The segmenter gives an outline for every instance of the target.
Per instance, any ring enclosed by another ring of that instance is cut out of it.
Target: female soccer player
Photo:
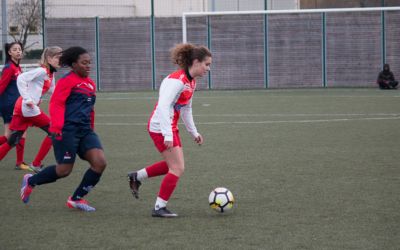
[[[29,166],[32,171],[38,172],[41,168],[41,162],[47,154],[52,145],[49,131],[50,119],[39,107],[42,98],[47,92],[52,93],[55,85],[54,73],[59,66],[59,59],[61,55],[62,49],[56,46],[54,47],[49,47],[44,49],[40,62],[41,66],[33,70],[20,74],[17,80],[17,84],[20,95],[15,105],[12,119],[9,127],[11,131],[11,133],[6,143],[0,146],[0,160],[2,160],[12,147],[18,144],[22,136],[29,126],[35,126],[40,128],[48,134],[44,139],[37,155],[33,163]]]
[[[6,52],[6,62],[4,67],[2,73],[0,80],[0,113],[3,118],[5,131],[3,136],[0,136],[0,145],[6,143],[11,133],[9,127],[12,117],[15,104],[17,100],[20,95],[17,86],[17,78],[22,72],[19,64],[21,59],[23,55],[23,50],[21,42],[13,42],[11,43],[6,43],[4,48]],[[16,146],[17,156],[16,165],[16,169],[28,170],[29,168],[27,164],[25,164],[23,160],[24,154],[25,137],[24,135]]]
[[[77,153],[80,158],[90,163],[90,168],[86,171],[80,184],[73,194],[68,199],[66,204],[69,208],[73,208],[88,212],[95,211],[94,207],[90,206],[86,200],[82,199],[98,183],[103,172],[106,166],[106,162],[103,150],[99,139],[94,130],[94,106],[96,97],[95,93],[96,87],[92,79],[89,78],[91,60],[90,56],[86,50],[80,47],[72,47],[64,51],[60,59],[61,65],[71,67],[71,71],[58,81],[54,92],[51,98],[49,107],[51,123],[50,130],[53,135],[53,142],[55,157],[58,165],[48,166],[40,172],[34,175],[28,174],[24,175],[21,191],[21,198],[24,203],[28,203],[31,192],[35,186],[54,182],[58,179],[68,176],[71,172],[73,168]]]
[[[148,124],[148,131],[156,147],[161,154],[164,160],[153,164],[136,172],[127,173],[131,190],[134,197],[138,198],[139,187],[144,179],[161,175],[165,175],[162,181],[152,214],[153,217],[176,217],[177,215],[166,208],[167,203],[184,171],[184,157],[177,125],[180,116],[181,116],[188,131],[200,146],[203,142],[203,137],[198,133],[193,120],[192,111],[192,97],[195,90],[196,84],[195,78],[203,76],[209,71],[212,59],[210,51],[206,47],[189,44],[179,44],[171,50],[171,55],[173,62],[179,66],[180,70],[174,72],[169,75],[162,81],[159,92],[159,98]]]

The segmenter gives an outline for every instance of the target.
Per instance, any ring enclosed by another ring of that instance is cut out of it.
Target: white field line
[[[267,94],[266,95],[262,97],[267,98],[285,98],[289,97],[302,98],[321,97],[326,98],[396,98],[400,97],[399,95],[390,96],[386,96],[382,95],[383,96],[369,95],[273,95],[273,93],[265,93]],[[157,100],[159,96],[144,96],[140,97],[136,96],[130,97],[100,97],[100,96],[96,99],[105,101],[124,100]],[[222,95],[220,96],[197,96],[194,98],[199,99],[215,99],[232,98],[236,98],[239,96],[229,95]],[[241,95],[241,97],[255,97],[252,95]],[[260,97],[262,96],[257,96]]]
[[[400,113],[366,113],[364,114],[360,113],[356,113],[350,114],[352,113],[348,114],[206,114],[192,115],[195,117],[289,117],[320,116],[325,116],[323,117],[330,116],[336,117],[339,116],[346,116],[344,117],[351,116],[400,116]],[[147,114],[96,114],[97,117],[148,117],[151,115]]]
[[[232,125],[232,124],[236,125],[247,124],[245,125],[258,124],[270,124],[293,123],[321,123],[328,122],[326,123],[335,122],[360,121],[369,121],[392,120],[400,120],[400,116],[395,116],[393,117],[378,117],[356,118],[341,118],[327,119],[305,120],[291,120],[269,121],[238,121],[206,122],[196,122],[196,125],[225,125],[227,124]],[[147,123],[96,123],[96,125],[111,126],[147,126]]]

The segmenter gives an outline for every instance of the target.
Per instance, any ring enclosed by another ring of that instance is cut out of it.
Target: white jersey
[[[22,112],[23,117],[31,117],[39,115],[41,111],[38,105],[39,105],[42,97],[46,92],[52,93],[54,89],[55,85],[54,73],[50,73],[50,71],[43,67],[39,67],[30,71],[20,74],[17,79],[17,85],[22,99],[20,105],[17,100],[16,109],[22,108],[19,110],[14,110],[17,112]],[[35,103],[33,108],[28,107],[25,103],[31,102]]]
[[[195,138],[199,135],[195,126],[192,114],[192,98],[196,85],[195,79],[189,80],[184,70],[180,70],[171,74],[164,79],[161,84],[159,94],[159,99],[149,120],[148,127],[148,131],[156,133],[162,133],[165,141],[173,141],[173,131],[177,131],[178,129],[177,125],[180,115],[182,115],[182,119],[188,132]]]

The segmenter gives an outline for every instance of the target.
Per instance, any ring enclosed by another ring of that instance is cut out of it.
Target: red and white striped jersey
[[[158,103],[156,104],[148,123],[148,130],[151,132],[162,133],[165,141],[173,141],[173,131],[178,131],[178,121],[181,116],[187,130],[193,137],[197,137],[199,135],[193,120],[192,111],[192,98],[197,84],[193,78],[191,81],[183,69],[175,72],[167,76],[162,82],[160,87]]]

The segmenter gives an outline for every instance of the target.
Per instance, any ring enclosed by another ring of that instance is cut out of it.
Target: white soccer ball
[[[218,212],[223,213],[231,209],[232,209],[234,202],[234,198],[232,192],[226,188],[222,187],[218,187],[211,191],[211,192],[209,196],[209,204],[212,209]]]

